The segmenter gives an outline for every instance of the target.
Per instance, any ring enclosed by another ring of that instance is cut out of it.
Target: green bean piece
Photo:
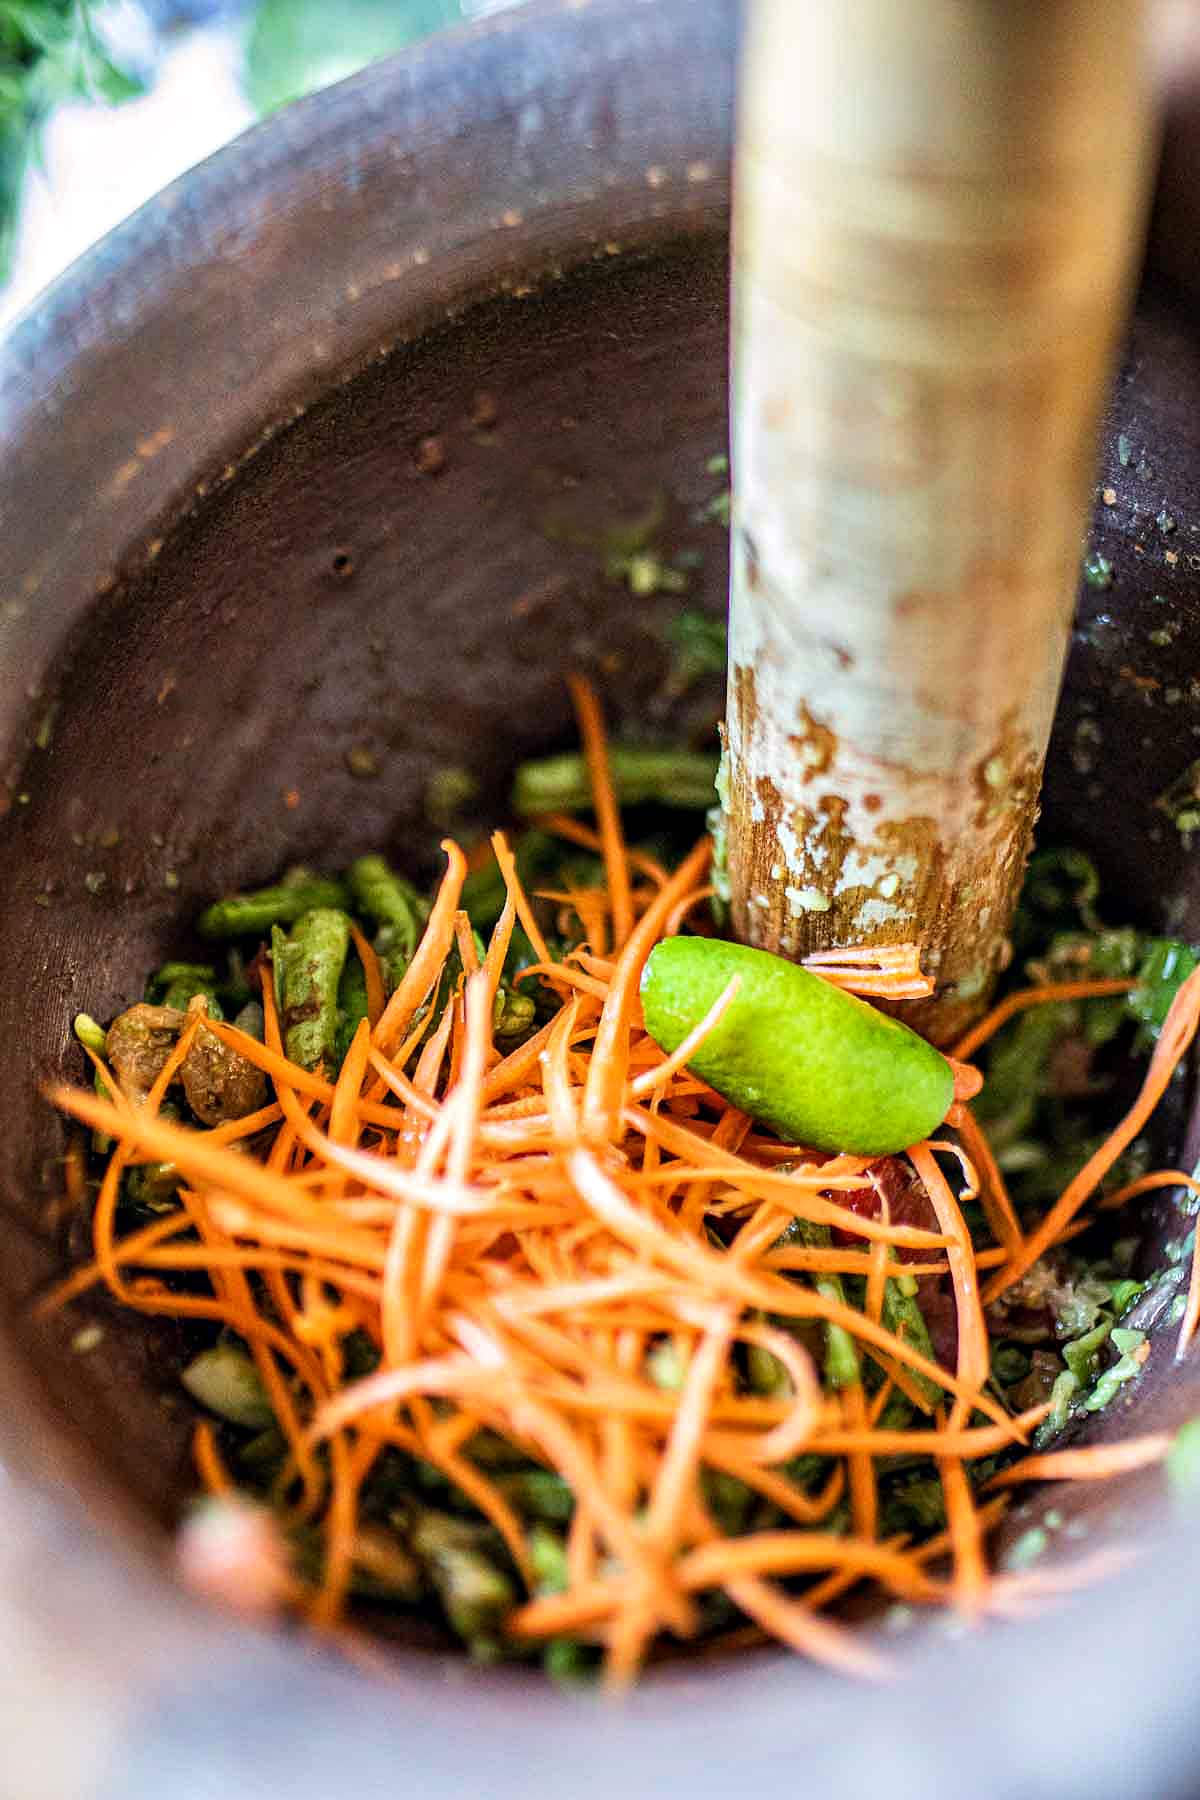
[[[619,804],[626,807],[651,803],[676,810],[704,811],[714,803],[718,759],[716,753],[683,751],[674,749],[609,746],[609,770]],[[592,808],[592,791],[585,758],[576,751],[522,764],[515,778],[511,804],[517,816],[529,817],[556,812],[575,812]]]
[[[530,1562],[537,1582],[537,1591],[540,1596],[566,1592],[570,1584],[566,1546],[563,1537],[544,1523],[536,1522],[529,1530],[527,1539]]]
[[[701,1472],[701,1486],[706,1506],[725,1535],[736,1536],[746,1531],[756,1496],[745,1482],[724,1471],[705,1467]]]
[[[226,955],[227,972],[219,984],[219,996],[227,1011],[235,1014],[251,1002],[258,1000],[257,988],[252,988],[247,978],[245,958],[238,944],[229,944]]]
[[[574,1513],[574,1494],[562,1477],[549,1470],[533,1467],[496,1476],[496,1486],[519,1512],[533,1519],[554,1524],[568,1524]]]
[[[1089,1332],[1064,1345],[1062,1349],[1063,1361],[1082,1387],[1088,1383],[1097,1369],[1100,1352],[1112,1332],[1111,1321],[1106,1319]]]
[[[687,1065],[726,1098],[791,1141],[826,1150],[877,1156],[897,1152],[928,1137],[944,1119],[953,1097],[953,1074],[947,1059],[902,1023],[783,958],[747,946],[714,939],[679,936],[662,940],[648,957],[640,992],[648,1033],[671,1054],[704,1019],[737,976],[742,986]]]
[[[451,1628],[474,1649],[485,1647],[499,1636],[504,1618],[517,1601],[513,1583],[483,1547],[479,1530],[453,1517],[424,1507],[418,1511],[409,1535],[413,1550],[424,1560]]]
[[[471,872],[464,882],[460,902],[476,929],[489,931],[499,918],[506,903],[507,891],[499,867],[491,858],[484,866]],[[538,830],[528,830],[521,833],[514,846],[514,855],[518,874],[527,891],[560,865],[563,857],[563,846],[560,840]]]
[[[347,902],[346,890],[339,880],[311,877],[223,898],[207,908],[197,921],[197,929],[202,936],[210,938],[232,938],[265,934],[273,925],[293,925],[306,913],[313,910],[343,908]]]
[[[86,1048],[101,1056],[105,1055],[107,1040],[107,1030],[87,1013],[80,1012],[74,1018],[73,1029],[76,1039]]]
[[[215,969],[210,965],[175,961],[166,963],[151,976],[146,986],[146,999],[185,1012],[192,998],[202,994],[208,1001],[209,1017],[222,1020],[225,1016],[217,997],[218,982]]]
[[[257,999],[252,999],[245,1002],[238,1011],[233,1022],[236,1029],[262,1043],[265,1038],[265,1017],[262,1003]]]
[[[365,973],[357,955],[347,958],[341,977],[338,992],[338,1021],[334,1057],[338,1068],[343,1061],[361,1021],[369,1016]]]
[[[284,972],[287,954],[288,934],[278,925],[272,925],[270,932],[270,946],[274,997],[277,1016],[282,1017],[284,1002]]]
[[[274,1414],[257,1368],[250,1356],[233,1344],[221,1342],[194,1358],[183,1370],[180,1377],[183,1386],[198,1403],[235,1425],[260,1431],[274,1423]]]
[[[1038,1448],[1065,1429],[1072,1406],[1082,1386],[1077,1375],[1069,1369],[1064,1369],[1054,1382],[1051,1392],[1051,1411],[1035,1435],[1035,1444]]]
[[[493,1033],[496,1038],[509,1039],[520,1037],[531,1031],[536,1021],[537,1011],[536,1003],[532,996],[510,986],[503,982],[497,990],[493,1012]]]
[[[91,1015],[81,1012],[75,1016],[73,1027],[74,1034],[78,1042],[98,1055],[105,1056],[107,1041],[107,1032]],[[106,1133],[95,1131],[91,1135],[92,1150],[100,1156],[111,1151],[113,1139]],[[101,1078],[98,1071],[93,1070],[92,1079],[93,1089],[99,1098],[106,1100],[111,1098],[107,1085]]]
[[[204,985],[197,985],[189,981],[179,981],[174,983],[167,989],[163,999],[163,1005],[186,1011],[192,999],[201,996],[207,1001],[207,1017],[220,1021],[224,1021],[225,1013],[218,999],[214,988]]]
[[[546,1676],[557,1685],[567,1687],[591,1681],[594,1676],[599,1653],[594,1647],[568,1637],[556,1637],[548,1641],[543,1652],[542,1665]]]
[[[769,1398],[783,1398],[790,1394],[792,1385],[786,1367],[771,1351],[758,1344],[750,1344],[746,1351],[746,1363],[747,1383],[751,1392]]]
[[[889,1279],[885,1285],[881,1320],[885,1327],[931,1361],[937,1361],[926,1321],[917,1298],[905,1291],[905,1281]],[[941,1388],[930,1378],[909,1370],[910,1379],[933,1408],[939,1405],[943,1397]]]
[[[374,947],[385,964],[385,978],[392,989],[397,985],[414,953],[430,910],[429,903],[409,881],[391,869],[382,855],[367,855],[357,859],[348,870],[347,881],[357,909],[378,926]]]
[[[348,914],[330,907],[318,907],[301,915],[282,949],[282,1019],[286,1052],[293,1062],[309,1070],[334,1056],[338,1031],[338,990],[350,943]]]
[[[829,1386],[838,1389],[857,1385],[861,1378],[861,1367],[857,1346],[853,1337],[843,1326],[827,1322],[824,1326],[825,1344],[825,1378]],[[778,1240],[781,1246],[799,1244],[807,1247],[824,1248],[831,1245],[831,1231],[827,1226],[796,1218]],[[823,1298],[841,1305],[847,1305],[845,1289],[841,1276],[833,1274],[815,1274],[812,1278],[813,1287]],[[775,1322],[786,1330],[786,1321]]]
[[[178,1204],[179,1171],[175,1163],[151,1162],[130,1168],[125,1175],[123,1185],[125,1197],[133,1204],[151,1213],[160,1214],[175,1210]]]

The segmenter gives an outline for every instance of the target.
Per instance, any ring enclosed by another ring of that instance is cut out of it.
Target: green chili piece
[[[616,745],[609,748],[609,767],[618,802],[624,807],[650,803],[673,809],[702,811],[713,805],[718,759],[714,753],[655,748],[635,748]],[[592,807],[592,790],[585,759],[579,752],[570,752],[524,764],[518,769],[512,795],[512,808],[519,816],[530,817],[553,812],[575,812]]]
[[[831,1151],[873,1155],[893,1154],[931,1135],[945,1117],[953,1096],[953,1075],[947,1059],[903,1024],[783,958],[742,945],[712,939],[679,936],[662,940],[649,956],[640,991],[647,1030],[664,1051],[673,1052],[711,1010],[736,975],[741,989],[689,1062],[689,1067],[732,1103],[792,1141]]]
[[[298,920],[282,949],[282,1019],[287,1057],[308,1070],[335,1056],[338,1028],[338,990],[350,942],[349,919],[344,912],[325,906],[308,911]]]
[[[250,892],[232,895],[216,902],[203,912],[197,922],[198,933],[208,938],[230,938],[265,934],[273,925],[293,925],[309,910],[343,908],[347,901],[347,892],[340,881],[315,876]]]

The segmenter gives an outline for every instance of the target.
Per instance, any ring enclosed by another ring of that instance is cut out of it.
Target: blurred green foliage
[[[248,98],[261,114],[352,73],[377,58],[385,56],[464,18],[463,0],[347,0],[341,5],[325,0],[260,0],[251,26],[246,51],[245,82]]]
[[[115,63],[96,34],[92,0],[0,0],[0,283],[9,272],[26,169],[37,148],[39,130],[52,108],[65,99],[83,97],[115,103],[143,92],[141,78]]]

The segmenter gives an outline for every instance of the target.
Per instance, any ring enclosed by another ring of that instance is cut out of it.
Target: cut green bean
[[[536,1022],[537,1006],[532,996],[503,983],[497,990],[493,1012],[493,1033],[496,1038],[507,1040],[522,1036],[531,1030]]]
[[[547,1524],[539,1521],[530,1528],[527,1539],[530,1560],[537,1583],[537,1593],[546,1595],[566,1592],[570,1584],[569,1569],[565,1542],[562,1536]]]
[[[219,1020],[225,1017],[217,998],[218,981],[215,968],[211,965],[174,961],[162,965],[150,978],[146,986],[146,999],[185,1012],[191,999],[203,994],[209,1002],[209,1015]]]
[[[828,1151],[872,1155],[895,1153],[928,1137],[943,1122],[953,1097],[953,1074],[947,1059],[906,1026],[797,965],[764,951],[713,939],[680,936],[662,940],[650,954],[640,987],[647,1030],[664,1051],[673,1052],[704,1019],[737,975],[741,989],[689,1062],[689,1068],[735,1105],[780,1133],[785,1140]]]
[[[483,1546],[478,1530],[451,1516],[421,1508],[410,1531],[411,1548],[425,1561],[452,1630],[473,1647],[499,1636],[504,1618],[516,1602],[515,1586]]]
[[[123,1188],[124,1196],[133,1204],[153,1214],[160,1214],[175,1210],[178,1204],[179,1172],[175,1163],[151,1162],[130,1168],[124,1178]]]
[[[506,902],[507,892],[500,869],[493,858],[467,876],[462,889],[460,904],[478,930],[489,931],[499,918]],[[556,871],[562,860],[563,847],[560,841],[540,830],[528,830],[521,833],[513,847],[517,872],[526,891],[537,885],[541,877]]]
[[[273,925],[292,925],[308,912],[315,909],[344,908],[348,897],[342,882],[331,879],[312,877],[254,891],[232,895],[216,902],[203,912],[196,923],[200,935],[211,938],[233,938],[267,933]]]
[[[360,912],[376,924],[378,931],[374,946],[385,965],[385,976],[390,987],[397,985],[414,952],[430,910],[429,903],[410,882],[393,870],[381,855],[369,855],[358,858],[351,866],[346,877],[355,903]]]
[[[828,1322],[824,1325],[825,1345],[825,1373],[827,1384],[836,1389],[854,1386],[861,1380],[861,1365],[854,1337],[840,1325]],[[831,1231],[827,1226],[796,1218],[779,1239],[781,1245],[799,1245],[816,1248],[828,1248],[831,1243]],[[847,1304],[845,1289],[841,1276],[834,1274],[817,1274],[812,1277],[814,1289],[824,1298],[843,1307]],[[775,1322],[783,1329],[787,1329],[787,1321]]]
[[[281,988],[283,1033],[287,1055],[294,1062],[309,1070],[335,1055],[338,1030],[338,992],[350,942],[349,919],[345,913],[327,906],[304,913],[279,951],[282,968],[276,972]]]
[[[184,1369],[180,1377],[183,1386],[197,1402],[224,1419],[236,1425],[261,1431],[274,1423],[274,1414],[260,1376],[254,1362],[244,1351],[229,1343],[220,1343],[195,1357]]]
[[[703,811],[714,803],[718,759],[715,754],[664,749],[609,746],[609,769],[619,805],[654,804],[673,809]],[[516,775],[511,804],[518,816],[530,817],[553,812],[573,812],[592,808],[592,792],[586,761],[579,752],[570,752],[521,765]]]
[[[334,1055],[336,1063],[340,1066],[362,1020],[368,1017],[368,1003],[365,973],[359,958],[348,956],[340,980],[338,992],[338,1021]]]
[[[903,1339],[905,1343],[931,1361],[936,1361],[927,1323],[917,1298],[906,1291],[906,1281],[889,1279],[885,1284],[882,1313],[882,1322],[887,1329]],[[931,1378],[909,1371],[911,1380],[931,1406],[937,1406],[942,1400],[942,1390]]]
[[[74,1034],[80,1044],[101,1056],[105,1054],[107,1039],[107,1030],[87,1013],[79,1012],[73,1022]]]
[[[255,998],[245,1002],[237,1013],[233,1022],[236,1028],[261,1043],[265,1040],[265,1018],[262,1003]]]
[[[497,1476],[496,1486],[519,1512],[532,1519],[558,1525],[570,1523],[574,1511],[574,1496],[569,1486],[562,1477],[550,1470],[532,1467]]]

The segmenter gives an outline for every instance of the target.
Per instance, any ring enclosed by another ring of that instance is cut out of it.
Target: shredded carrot
[[[804,966],[824,980],[838,987],[861,996],[899,1000],[927,998],[934,990],[934,982],[922,972],[919,946],[909,943],[895,946],[868,946],[816,952],[805,959]]]
[[[103,1057],[91,1057],[106,1094],[55,1085],[49,1097],[115,1145],[93,1196],[78,1156],[66,1165],[69,1205],[92,1205],[93,1258],[40,1302],[44,1313],[101,1284],[126,1308],[234,1331],[252,1356],[287,1450],[278,1504],[320,1542],[319,1572],[308,1585],[287,1577],[287,1602],[341,1641],[354,1569],[380,1563],[372,1527],[360,1519],[379,1458],[397,1451],[428,1465],[495,1531],[527,1593],[507,1622],[517,1643],[575,1633],[601,1647],[610,1684],[630,1682],[657,1637],[696,1630],[699,1594],[718,1589],[765,1635],[856,1677],[886,1672],[876,1651],[826,1614],[859,1583],[915,1602],[1018,1613],[1044,1590],[988,1571],[984,1547],[1009,1498],[979,1499],[977,1469],[1000,1452],[1015,1460],[989,1484],[1107,1478],[1161,1459],[1166,1435],[1031,1456],[1024,1451],[1048,1404],[1012,1417],[990,1386],[991,1347],[983,1301],[1005,1291],[1044,1251],[1080,1230],[1084,1206],[1162,1095],[1200,1017],[1200,973],[1179,990],[1136,1105],[1034,1230],[1022,1231],[984,1129],[967,1108],[983,1079],[967,1058],[1023,1007],[1126,992],[1124,981],[1055,983],[1010,996],[957,1045],[947,1137],[912,1146],[906,1156],[933,1209],[929,1225],[910,1224],[890,1209],[878,1160],[781,1144],[688,1069],[738,993],[736,978],[672,1055],[647,1035],[637,992],[648,953],[709,894],[707,839],[670,872],[624,843],[598,701],[586,681],[571,685],[592,786],[596,828],[552,815],[541,826],[603,857],[604,885],[527,892],[503,835],[469,858],[472,870],[494,855],[506,901],[482,959],[461,898],[469,860],[447,839],[445,872],[416,952],[389,999],[377,954],[354,925],[368,1005],[335,1079],[295,1065],[285,1051],[269,969],[263,968],[264,1042],[215,1019],[206,1028],[268,1076],[272,1098],[248,1118],[200,1131],[159,1112],[204,1017],[196,1008],[143,1104],[123,1092]],[[575,1510],[561,1539],[566,1591],[539,1594],[533,1549],[504,1473],[473,1454],[487,1434],[568,1485]],[[888,1003],[930,993],[916,945],[841,948],[808,959],[821,980]],[[879,1532],[890,1458],[924,1458],[941,1479],[947,1528],[917,1544]],[[889,1282],[943,1280],[954,1301],[958,1357],[949,1368],[887,1325]],[[496,998],[518,923],[534,949],[522,991],[553,997],[555,1015],[505,1056],[492,1045]],[[180,1171],[179,1210],[123,1232],[119,1203],[125,1170],[160,1159]],[[199,1481],[223,1502],[238,1498],[211,1425],[201,1422],[192,1441]],[[713,1498],[724,1480],[779,1523],[725,1536]],[[823,1388],[812,1352],[836,1330],[849,1335],[859,1378]],[[1102,1208],[1172,1184],[1200,1194],[1200,1180],[1166,1169],[1125,1185]],[[542,927],[551,906],[584,942],[558,956]],[[1180,1351],[1200,1321],[1200,1252],[1196,1253]],[[992,1243],[973,1244],[962,1205],[977,1194]],[[352,1378],[348,1339],[365,1338],[379,1366]],[[830,1229],[818,1243],[795,1241],[794,1220]],[[836,1298],[835,1276],[856,1277],[855,1301]],[[890,1423],[901,1398],[915,1409],[911,1426]],[[855,1196],[873,1186],[880,1204],[860,1213]]]
[[[983,1295],[989,1303],[1012,1286],[1055,1241],[1063,1228],[1071,1222],[1121,1154],[1144,1127],[1166,1089],[1176,1069],[1191,1044],[1200,1021],[1200,969],[1196,970],[1182,983],[1173,1000],[1138,1097],[1125,1116],[1066,1189],[1035,1230],[1026,1237],[1020,1251],[993,1277]]]
[[[602,845],[615,945],[618,949],[625,944],[633,928],[633,906],[629,875],[629,867],[617,799],[613,788],[606,741],[598,699],[590,683],[578,676],[571,676],[568,683],[579,727],[581,741],[591,783],[593,803]]]
[[[1013,1017],[1032,1006],[1102,997],[1130,992],[1136,984],[1133,980],[1113,978],[1046,984],[1014,992],[1006,996],[953,1046],[953,1057],[960,1062],[968,1062],[975,1052]]]
[[[367,1016],[372,1028],[378,1023],[386,1003],[386,996],[382,970],[378,956],[360,928],[351,920],[350,930],[352,939],[363,970],[367,996]]]
[[[214,1429],[208,1420],[199,1420],[194,1430],[192,1444],[193,1461],[202,1483],[208,1493],[217,1496],[228,1494],[234,1490],[234,1484],[221,1458],[217,1447]]]
[[[994,1475],[987,1485],[990,1489],[1014,1485],[1026,1481],[1077,1480],[1088,1481],[1105,1479],[1153,1465],[1163,1459],[1170,1447],[1172,1439],[1169,1433],[1157,1433],[1112,1444],[1090,1446],[1026,1457],[1020,1462]]]

